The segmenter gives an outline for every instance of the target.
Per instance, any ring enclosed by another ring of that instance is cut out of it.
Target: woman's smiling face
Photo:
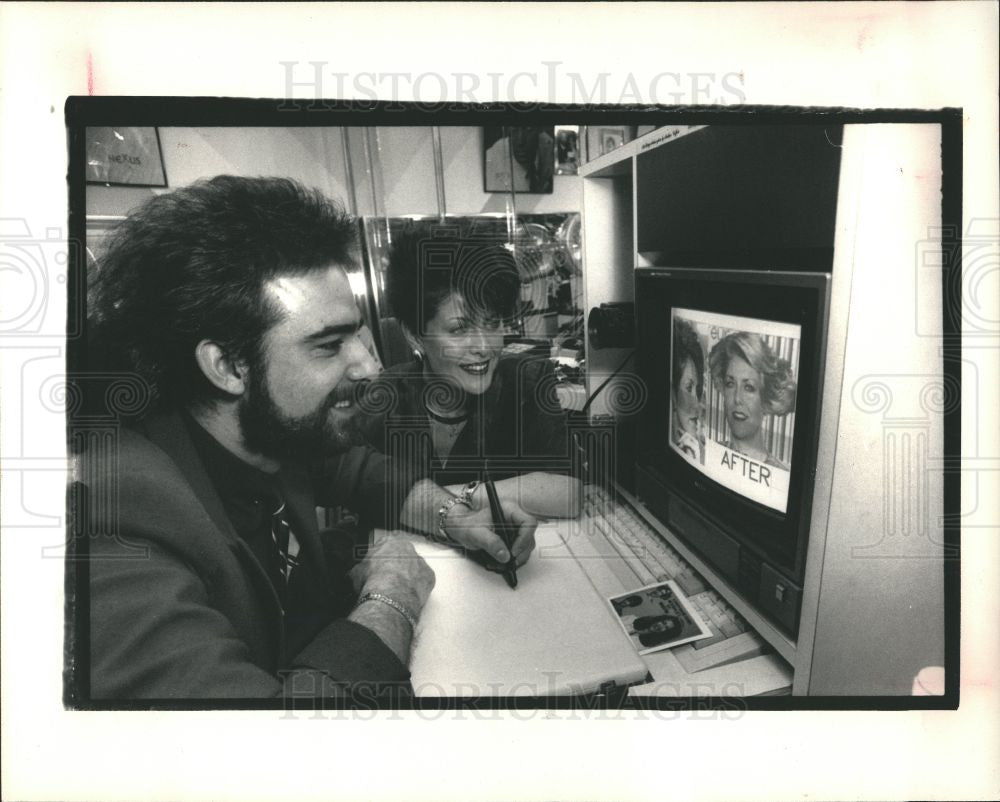
[[[763,416],[761,395],[762,383],[760,374],[742,358],[733,355],[730,360],[725,373],[724,391],[725,411],[727,420],[734,439],[740,441],[752,439],[760,430]]]
[[[423,336],[417,338],[425,356],[430,371],[440,377],[452,380],[467,393],[477,396],[485,393],[492,383],[503,345],[503,329],[499,320],[483,320],[479,315],[474,319],[463,297],[454,291],[439,305],[433,318],[426,323]]]

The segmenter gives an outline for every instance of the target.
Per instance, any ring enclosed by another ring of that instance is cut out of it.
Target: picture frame
[[[532,194],[551,194],[553,190],[553,178],[555,171],[556,144],[553,126],[488,126],[483,128],[484,192],[510,192]]]
[[[119,126],[97,127],[86,128],[86,183],[110,186],[123,186],[164,188],[168,186],[164,166],[158,129],[154,127],[137,127]]]
[[[592,160],[608,154],[629,141],[628,128],[624,126],[588,126],[587,133],[588,160]]]
[[[580,147],[581,143],[579,126],[555,126],[555,175],[577,175],[581,160]]]

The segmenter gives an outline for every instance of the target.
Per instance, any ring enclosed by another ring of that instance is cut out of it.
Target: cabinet
[[[775,265],[792,253],[790,265],[809,259],[832,276],[812,514],[798,633],[792,640],[758,614],[749,619],[794,670],[794,695],[898,695],[910,693],[915,675],[926,666],[944,666],[946,572],[957,570],[957,557],[944,541],[944,418],[955,411],[956,391],[942,356],[945,304],[940,242],[932,238],[942,223],[941,126],[936,124],[844,125],[830,231],[776,231]],[[609,302],[634,300],[634,271],[685,250],[700,258],[686,227],[673,237],[661,231],[653,247],[639,225],[651,215],[636,192],[640,155],[654,148],[680,148],[686,138],[712,137],[711,128],[661,128],[583,166],[582,195],[585,309]],[[592,392],[621,361],[626,350],[594,350],[588,341],[587,392]],[[687,182],[699,180],[699,164],[692,164],[666,191],[683,198]],[[735,605],[734,594],[706,564],[693,560],[708,580]],[[662,527],[661,534],[676,545],[685,545],[683,534]],[[745,267],[761,269],[751,248]],[[593,405],[594,413],[610,412],[600,397]],[[735,251],[721,246],[722,259],[733,259]],[[720,185],[718,209],[725,209],[725,196]],[[832,249],[820,241],[831,233]]]

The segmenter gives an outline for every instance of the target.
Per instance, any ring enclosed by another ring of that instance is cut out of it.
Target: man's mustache
[[[342,401],[349,401],[360,413],[372,415],[381,415],[396,407],[399,400],[399,392],[390,380],[377,377],[373,379],[365,379],[348,383],[335,389],[330,398],[330,406]]]
[[[349,402],[353,405],[364,408],[368,404],[372,394],[377,391],[372,387],[377,383],[370,379],[366,379],[358,381],[345,381],[334,388],[327,398],[327,405],[331,407],[342,402]]]
[[[332,407],[339,403],[346,401],[358,406],[369,392],[368,387],[370,380],[364,380],[362,381],[351,381],[343,382],[335,387],[328,396],[326,403],[328,407]]]

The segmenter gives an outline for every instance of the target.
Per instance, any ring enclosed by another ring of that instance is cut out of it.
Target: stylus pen
[[[493,480],[488,478],[485,483],[492,516],[495,525],[498,529],[502,539],[510,554],[508,562],[503,571],[503,575],[508,585],[514,590],[517,586],[516,563],[512,548],[514,538],[511,524],[505,518]]]

